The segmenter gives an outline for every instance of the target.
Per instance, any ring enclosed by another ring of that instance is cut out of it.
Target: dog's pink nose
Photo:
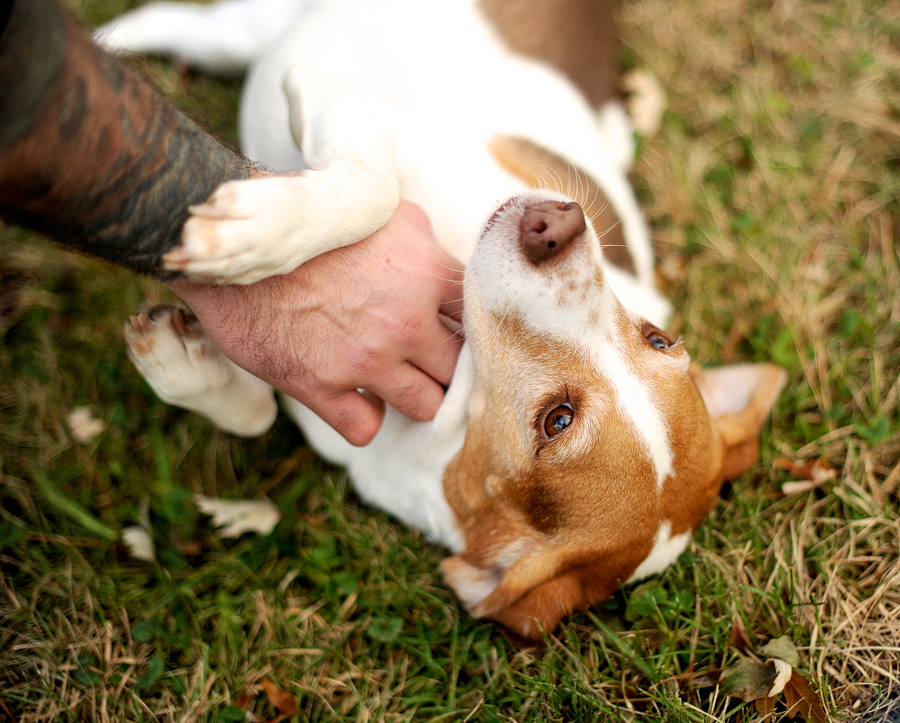
[[[534,263],[538,265],[559,254],[577,237],[585,231],[586,225],[584,214],[579,204],[572,202],[547,201],[527,208],[520,224],[520,241],[523,252]]]

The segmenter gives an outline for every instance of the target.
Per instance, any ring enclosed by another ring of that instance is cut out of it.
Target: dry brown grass
[[[896,244],[900,229],[897,165],[900,148],[900,8],[896,3],[755,1],[675,3],[644,0],[626,3],[622,17],[625,35],[638,65],[653,70],[667,90],[670,114],[660,135],[648,142],[635,173],[647,190],[647,211],[654,222],[666,274],[681,300],[679,310],[693,346],[716,360],[740,357],[764,318],[775,319],[766,333],[786,363],[795,360],[787,403],[776,417],[771,443],[793,459],[825,458],[838,472],[819,494],[762,515],[758,532],[766,537],[765,556],[750,568],[738,549],[715,560],[738,589],[737,608],[753,609],[751,590],[780,595],[789,577],[792,596],[809,604],[797,607],[794,623],[809,633],[808,660],[836,709],[844,709],[877,683],[900,688],[900,525],[897,521],[900,447],[897,424],[900,389],[900,270]],[[866,435],[858,428],[881,418],[890,420],[882,435]],[[866,320],[866,333],[846,333],[858,316]],[[761,357],[772,351],[750,345]],[[716,280],[716,269],[729,269]]]

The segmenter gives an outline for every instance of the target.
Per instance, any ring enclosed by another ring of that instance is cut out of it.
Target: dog
[[[608,0],[444,0],[440,2],[339,0],[228,0],[212,7],[155,2],[103,27],[97,37],[111,49],[172,54],[210,71],[229,72],[249,66],[241,110],[242,146],[247,156],[275,171],[303,170],[298,176],[227,183],[190,222],[172,263],[190,278],[217,283],[246,283],[291,270],[319,253],[363,239],[386,223],[401,196],[423,206],[443,247],[467,264],[464,283],[464,346],[441,408],[431,422],[414,422],[389,409],[377,438],[365,448],[353,447],[294,399],[282,404],[321,456],[346,467],[358,494],[450,550],[440,571],[470,614],[498,622],[526,640],[538,640],[570,612],[596,604],[630,582],[661,572],[681,555],[693,531],[714,505],[722,484],[749,469],[758,458],[759,433],[785,382],[786,372],[770,364],[745,364],[704,370],[691,361],[684,342],[664,331],[671,307],[655,286],[650,238],[627,176],[634,150],[629,120],[616,94],[614,12]],[[257,435],[269,428],[277,412],[272,389],[222,356],[191,316],[169,308],[135,315],[125,329],[130,356],[161,399],[202,414],[233,434]]]

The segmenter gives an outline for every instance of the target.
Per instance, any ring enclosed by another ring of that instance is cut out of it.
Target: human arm
[[[204,202],[223,181],[251,177],[252,164],[172,107],[158,93],[93,44],[79,24],[50,0],[13,0],[0,11],[0,85],[5,89],[0,96],[0,215],[13,223],[28,226],[86,253],[165,278],[174,276],[160,271],[161,256],[176,246],[190,206]]]

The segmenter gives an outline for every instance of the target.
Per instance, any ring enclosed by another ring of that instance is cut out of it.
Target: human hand
[[[383,420],[385,402],[415,420],[426,421],[435,415],[451,379],[462,340],[441,322],[439,312],[460,322],[462,311],[462,263],[447,254],[435,241],[427,217],[420,207],[403,201],[387,226],[367,239],[313,258],[290,273],[265,279],[251,285],[204,286],[182,280],[169,282],[170,287],[188,304],[214,342],[231,360],[313,410],[354,445],[365,445],[375,436]]]

